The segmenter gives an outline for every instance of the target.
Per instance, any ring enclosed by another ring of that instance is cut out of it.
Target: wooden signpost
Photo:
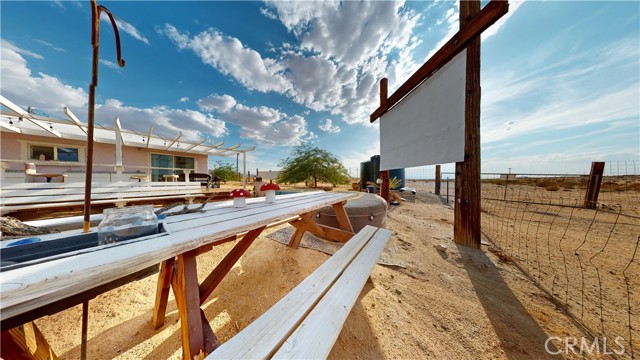
[[[464,160],[456,163],[456,197],[454,225],[454,242],[478,249],[481,243],[480,220],[480,34],[508,12],[508,1],[492,0],[480,11],[480,0],[461,1],[460,0],[460,30],[428,60],[403,84],[392,95],[387,98],[387,78],[380,81],[380,106],[370,116],[371,123],[386,113],[427,79],[431,77],[462,51],[466,50],[466,81],[464,107]]]

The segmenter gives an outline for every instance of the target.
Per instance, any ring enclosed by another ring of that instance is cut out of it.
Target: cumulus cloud
[[[31,57],[37,59],[43,59],[45,58],[41,55],[36,53],[28,50],[16,47],[13,43],[2,38],[1,43],[2,49],[8,48],[7,49],[19,54]]]
[[[257,107],[249,107],[242,104],[238,104],[230,111],[220,114],[220,118],[225,121],[231,123],[240,127],[240,134],[243,138],[252,140],[260,144],[268,145],[291,146],[299,145],[310,133],[307,130],[307,122],[303,117],[296,115],[290,117],[276,109],[263,106]]]
[[[57,78],[43,73],[33,74],[17,48],[3,45],[1,49],[0,64],[2,82],[0,91],[2,95],[23,108],[31,106],[63,119],[62,110],[64,106],[69,107],[81,120],[86,121],[88,95],[83,89],[70,86]],[[165,136],[174,136],[179,131],[183,131],[183,139],[195,141],[203,135],[215,137],[225,135],[227,131],[224,121],[215,118],[210,115],[191,110],[174,109],[164,106],[141,108],[127,106],[117,99],[108,99],[102,104],[96,104],[96,121],[112,127],[114,117],[119,117],[124,128],[146,133],[152,125],[155,133]]]
[[[139,30],[132,25],[119,18],[115,18],[119,31],[123,31],[131,36],[136,39],[148,45],[150,44],[148,39],[141,34]],[[106,23],[111,24],[109,19],[105,12],[101,17],[101,21]]]
[[[341,131],[340,127],[333,124],[331,119],[327,119],[320,121],[319,128],[319,129],[325,132],[332,133],[336,133]]]
[[[87,99],[87,93],[81,88],[73,87],[64,83],[56,77],[41,73],[33,74],[22,54],[29,53],[2,39],[1,43],[0,70],[2,81],[0,85],[2,95],[17,104],[25,107],[32,106],[50,113],[61,111],[63,106],[78,108],[86,107]]]
[[[226,112],[228,111],[236,105],[236,100],[231,96],[226,94],[222,95],[212,94],[208,96],[197,101],[197,105],[203,110],[209,111]]]
[[[179,100],[179,102],[188,102],[189,100],[189,98],[187,97],[181,97]]]
[[[190,110],[174,109],[164,106],[157,106],[149,108],[140,108],[124,105],[121,101],[113,99],[108,99],[104,104],[96,105],[96,120],[106,124],[111,124],[115,117],[119,117],[123,127],[136,131],[146,133],[150,127],[153,127],[153,133],[165,136],[174,136],[181,130],[183,139],[195,141],[204,135],[214,137],[220,137],[228,133],[224,122],[209,115],[196,111]]]
[[[223,74],[228,75],[249,89],[263,92],[272,91],[284,93],[290,89],[291,85],[284,75],[284,69],[275,59],[264,58],[256,51],[244,46],[239,39],[226,35],[212,28],[206,30],[192,37],[169,24],[165,24],[164,28],[159,30],[176,44],[179,48],[192,50],[204,63],[209,65]]]
[[[266,17],[273,20],[277,20],[277,15],[266,8],[261,8],[260,11],[261,14]]]

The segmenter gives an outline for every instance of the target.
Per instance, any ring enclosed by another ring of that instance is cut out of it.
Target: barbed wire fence
[[[616,338],[628,349],[622,357],[636,358],[640,353],[640,252],[640,169],[635,161],[607,162],[596,206],[592,209],[585,207],[585,196],[590,176],[565,174],[561,175],[551,174],[483,174],[481,186],[483,235],[519,266],[534,282],[551,296],[557,304],[581,323],[585,329],[601,340],[607,337],[610,348]]]

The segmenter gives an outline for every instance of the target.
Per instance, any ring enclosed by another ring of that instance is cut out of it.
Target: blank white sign
[[[381,170],[385,170],[456,162],[464,160],[464,122],[466,71],[466,50],[464,50],[431,77],[421,84],[380,118]]]

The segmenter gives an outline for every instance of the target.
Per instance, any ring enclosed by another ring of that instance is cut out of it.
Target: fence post
[[[446,196],[447,206],[449,203],[449,178],[447,178],[446,183]]]
[[[509,175],[507,175],[505,182],[505,188],[503,200],[506,200],[507,191],[509,178]]]
[[[599,193],[603,175],[604,171],[605,162],[592,162],[591,171],[589,176],[589,180],[585,197],[584,206],[586,208],[592,209],[596,208]]]
[[[441,185],[441,165],[436,165],[435,172],[435,193],[436,195],[440,195]]]

